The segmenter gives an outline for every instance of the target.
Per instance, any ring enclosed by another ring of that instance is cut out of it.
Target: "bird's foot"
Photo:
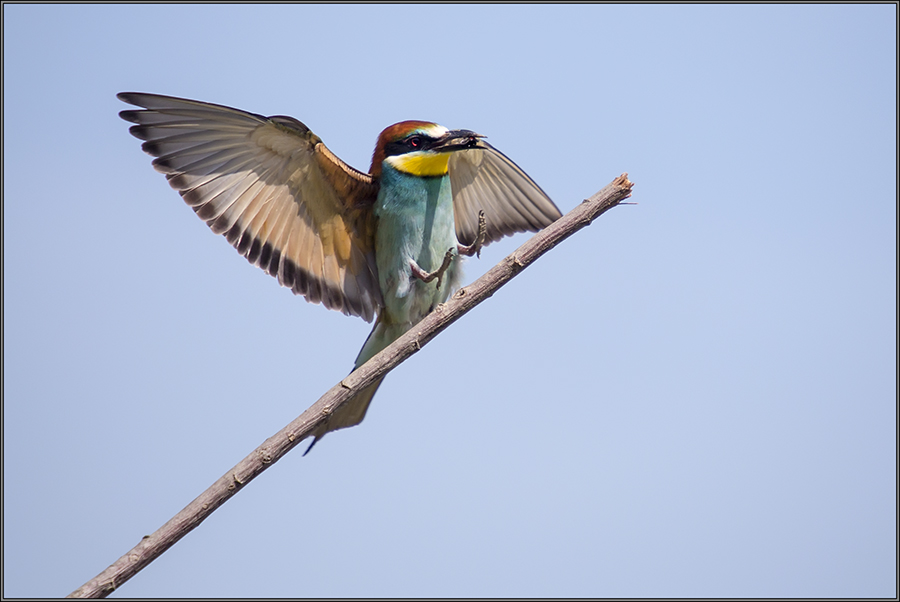
[[[470,245],[458,245],[458,250],[459,254],[467,256],[477,255],[480,259],[480,252],[484,244],[484,241],[486,237],[486,218],[483,210],[480,210],[478,216],[479,226],[475,241]]]
[[[454,253],[454,249],[450,248],[445,255],[441,266],[435,271],[430,273],[426,272],[412,259],[410,263],[413,275],[426,283],[428,283],[436,279],[437,281],[437,288],[440,288],[443,275],[449,267],[452,261]]]

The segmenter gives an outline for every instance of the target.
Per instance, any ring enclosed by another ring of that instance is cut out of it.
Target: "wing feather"
[[[562,216],[554,203],[534,181],[511,160],[486,142],[479,140],[479,145],[471,149],[454,152],[450,158],[449,171],[453,196],[457,237],[462,244],[471,244],[475,239],[478,229],[478,212],[484,210],[487,224],[486,244],[517,232],[540,230]]]
[[[120,117],[134,124],[129,131],[143,142],[142,149],[155,158],[152,163],[214,232],[221,235],[252,263],[278,279],[279,283],[314,303],[371,321],[382,305],[374,254],[374,219],[372,208],[379,185],[370,175],[355,170],[332,154],[316,135],[298,120],[282,116],[266,117],[218,105],[154,94],[122,93],[118,98],[142,109],[121,111]]]

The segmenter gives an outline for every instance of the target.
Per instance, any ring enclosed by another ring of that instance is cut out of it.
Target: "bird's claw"
[[[447,251],[440,267],[433,272],[429,273],[424,271],[415,261],[411,261],[412,272],[415,277],[427,283],[437,279],[437,288],[440,288],[443,275],[449,267],[453,259],[454,252],[460,255],[470,256],[475,255],[479,257],[486,238],[486,219],[484,211],[480,210],[478,216],[478,231],[475,239],[471,245],[464,245],[458,244],[456,248],[451,248]]]
[[[449,267],[452,261],[454,253],[454,249],[450,248],[446,253],[440,267],[433,272],[429,273],[424,271],[418,264],[413,261],[411,263],[412,272],[414,276],[426,283],[428,283],[436,279],[437,281],[437,288],[440,288],[443,275]]]
[[[458,245],[458,252],[462,255],[470,256],[475,255],[480,258],[480,252],[484,244],[486,236],[486,220],[484,211],[480,209],[478,216],[478,232],[475,241],[470,245]]]

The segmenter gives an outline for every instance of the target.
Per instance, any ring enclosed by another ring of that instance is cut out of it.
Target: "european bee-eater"
[[[376,323],[355,361],[354,369],[378,353],[448,298],[461,280],[460,254],[473,255],[484,245],[516,232],[540,230],[562,216],[553,202],[523,170],[471,130],[451,130],[427,121],[404,121],[388,127],[379,135],[368,174],[357,170],[340,160],[301,122],[286,116],[267,117],[219,105],[153,94],[120,93],[118,99],[144,109],[121,111],[121,118],[135,124],[129,131],[144,142],[141,148],[155,158],[152,163],[214,232],[222,235],[252,263],[307,300]],[[306,452],[328,432],[361,423],[380,380],[331,415]]]

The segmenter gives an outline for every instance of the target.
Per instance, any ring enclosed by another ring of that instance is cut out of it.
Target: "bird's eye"
[[[414,136],[408,139],[408,143],[411,148],[416,149],[420,148],[422,144],[422,139],[418,136]]]

